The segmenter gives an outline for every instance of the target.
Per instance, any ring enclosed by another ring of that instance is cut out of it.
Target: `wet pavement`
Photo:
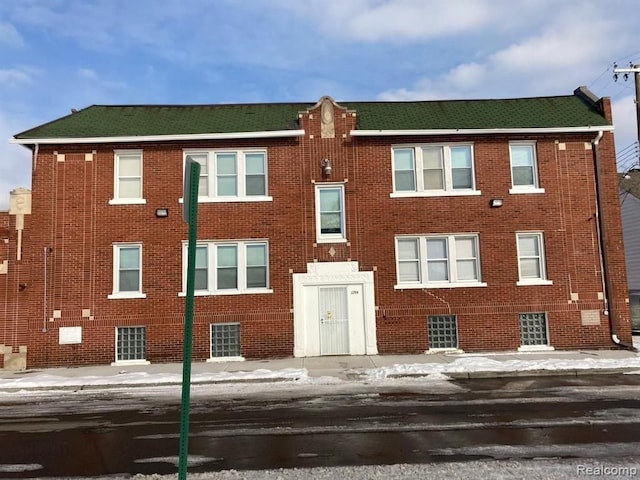
[[[284,392],[267,400],[258,398],[218,397],[214,392],[201,391],[193,398],[190,421],[190,472],[322,466],[441,462],[487,458],[508,458],[634,456],[640,446],[640,378],[634,375],[614,375],[563,379],[548,377],[453,381],[453,388],[438,390],[436,386],[406,386],[400,390],[328,395],[303,395],[293,398]],[[135,390],[128,392],[69,392],[50,397],[26,397],[25,403],[0,402],[0,465],[18,464],[40,466],[34,470],[0,474],[0,478],[31,478],[35,476],[90,476],[129,473],[175,473],[178,448],[180,398],[172,391]]]

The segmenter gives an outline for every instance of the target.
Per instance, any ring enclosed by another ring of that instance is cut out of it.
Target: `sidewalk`
[[[622,350],[581,350],[526,353],[516,352],[477,354],[435,353],[411,355],[335,356],[225,362],[193,362],[191,380],[193,384],[220,383],[292,381],[319,382],[373,382],[396,378],[411,377],[453,378],[458,379],[553,375],[570,376],[621,373],[640,373],[640,354]],[[56,368],[20,371],[0,371],[0,392],[9,392],[60,388],[77,389],[181,384],[182,378],[182,363],[177,363],[164,364],[97,366],[70,368]]]

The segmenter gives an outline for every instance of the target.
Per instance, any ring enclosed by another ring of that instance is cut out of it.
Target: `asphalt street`
[[[306,395],[301,391],[294,395],[285,388],[268,396],[218,395],[212,387],[199,387],[192,397],[190,424],[190,472],[357,465],[409,464],[494,459],[610,457],[633,457],[640,447],[640,378],[635,375],[601,375],[566,378],[559,377],[503,378],[455,381],[443,386],[410,384],[382,390],[371,387],[338,394]],[[177,389],[155,387],[123,390],[58,392],[54,398],[45,393],[0,402],[0,465],[24,465],[23,471],[0,472],[1,478],[27,478],[51,476],[88,476],[126,474],[175,474],[178,451],[180,395]]]

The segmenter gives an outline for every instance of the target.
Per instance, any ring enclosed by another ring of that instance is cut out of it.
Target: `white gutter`
[[[298,130],[263,131],[255,132],[241,132],[219,133],[191,134],[161,135],[135,136],[105,137],[52,138],[10,139],[9,143],[13,144],[30,145],[35,143],[42,144],[84,144],[107,143],[130,143],[147,142],[170,141],[207,140],[236,139],[269,138],[300,137],[305,135],[305,130]]]
[[[350,136],[412,136],[451,135],[504,134],[536,134],[559,133],[585,133],[605,131],[614,131],[614,126],[582,126],[580,127],[560,127],[538,128],[531,127],[523,128],[505,128],[483,129],[432,129],[410,130],[351,130]]]

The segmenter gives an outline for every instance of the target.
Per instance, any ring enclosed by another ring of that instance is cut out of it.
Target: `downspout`
[[[596,223],[599,251],[604,307],[604,314],[608,316],[612,342],[618,346],[629,350],[636,351],[634,347],[623,342],[618,338],[615,322],[615,310],[609,302],[609,295],[611,290],[610,283],[610,277],[608,271],[608,259],[604,252],[605,244],[605,223],[602,217],[600,208],[602,193],[601,188],[599,152],[598,147],[604,131],[600,130],[592,142],[594,147],[593,154],[595,177],[596,203],[595,207]]]
[[[33,167],[33,171],[35,172],[37,168],[37,164],[39,149],[39,145],[37,142],[34,147],[34,154]]]
[[[48,309],[47,300],[47,267],[48,259],[49,247],[45,246],[44,249],[44,268],[43,275],[44,279],[43,286],[44,284],[43,295],[43,324],[42,333],[47,333],[47,315]]]

